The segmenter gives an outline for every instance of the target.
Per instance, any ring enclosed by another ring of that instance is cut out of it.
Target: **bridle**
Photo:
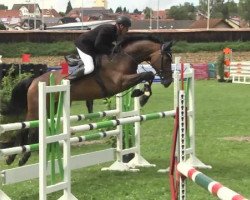
[[[170,60],[172,64],[172,53],[171,51],[172,43],[165,43],[161,44],[161,46],[159,52],[160,50],[161,59],[160,57],[161,61],[161,65],[159,70],[156,70],[155,76],[156,75],[158,75],[162,81],[163,80],[165,79],[164,74],[165,70],[164,69],[164,56],[168,56],[168,57]],[[140,63],[135,60],[137,59],[132,57],[132,56],[125,52],[122,52],[126,55],[130,57],[133,62],[137,65]],[[146,61],[149,65],[153,65],[153,63],[149,61]],[[121,50],[119,45],[118,45],[113,49],[118,48],[120,50]],[[143,69],[146,71],[148,70]]]
[[[168,56],[170,58],[171,64],[172,62],[172,53],[170,48],[165,48],[165,43],[161,45],[161,67],[158,73],[158,75],[162,81],[164,78],[164,74],[163,76],[164,72],[164,68],[163,63],[164,55]]]
[[[159,70],[156,70],[156,74],[154,74],[159,76],[161,80],[164,80],[165,79],[164,74],[165,70],[164,69],[164,57],[165,55],[168,56],[172,64],[172,57],[171,46],[170,46],[165,43],[164,42],[161,46],[160,50],[158,51],[160,51],[161,59],[161,65]],[[153,63],[149,62],[147,62],[148,64],[153,65]]]

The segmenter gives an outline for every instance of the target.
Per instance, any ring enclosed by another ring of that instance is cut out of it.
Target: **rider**
[[[115,25],[110,24],[106,24],[100,25],[92,30],[89,31],[81,34],[76,40],[75,42],[76,48],[81,59],[84,64],[80,65],[76,73],[76,78],[80,77],[84,75],[89,74],[94,71],[94,65],[93,58],[98,54],[105,54],[109,55],[112,51],[114,47],[113,41],[114,42],[116,42],[119,38],[120,37],[125,35],[128,31],[129,27],[131,27],[131,21],[128,17],[124,16],[118,16],[117,20]]]

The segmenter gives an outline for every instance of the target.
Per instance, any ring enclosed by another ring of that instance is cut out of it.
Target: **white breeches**
[[[84,64],[84,74],[91,74],[89,73],[93,72],[94,68],[94,65],[93,58],[89,55],[81,51],[80,49],[76,48],[80,57]]]

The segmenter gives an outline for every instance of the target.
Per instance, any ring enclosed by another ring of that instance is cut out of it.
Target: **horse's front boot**
[[[144,94],[144,92],[143,91],[139,89],[136,89],[132,91],[131,96],[132,98],[137,97],[138,97]]]

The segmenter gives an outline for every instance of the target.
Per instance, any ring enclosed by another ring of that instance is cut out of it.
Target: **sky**
[[[174,5],[179,5],[184,3],[185,2],[189,2],[195,4],[193,5],[198,5],[199,1],[200,0],[146,0],[107,0],[108,2],[108,8],[112,8],[115,11],[117,7],[123,7],[121,8],[127,7],[125,8],[131,12],[133,12],[136,8],[140,11],[142,11],[145,7],[149,7],[155,10],[157,10],[158,6],[158,1],[159,3],[159,9],[162,10],[167,9]],[[31,3],[35,3],[33,2],[39,3],[40,8],[53,8],[57,10],[58,12],[60,11],[65,12],[66,10],[67,4],[69,0],[0,0],[0,4],[2,4],[6,5],[10,9],[12,8],[13,4],[30,2]],[[78,7],[92,7],[94,4],[94,0],[70,0],[73,8]]]

